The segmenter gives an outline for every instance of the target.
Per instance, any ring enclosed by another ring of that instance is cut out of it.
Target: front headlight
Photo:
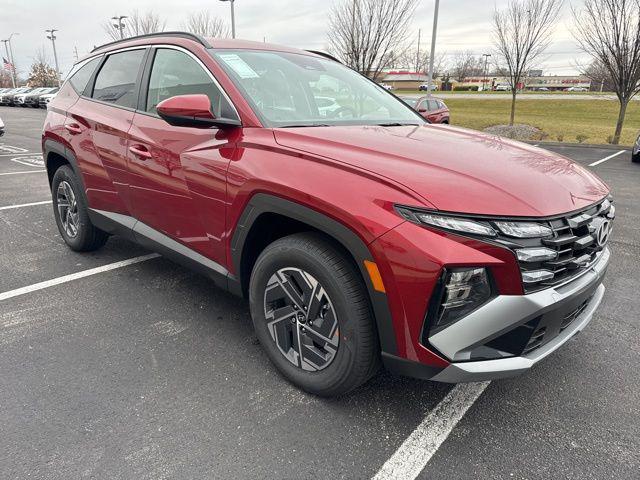
[[[518,238],[534,238],[551,236],[554,232],[550,228],[540,224],[531,222],[514,222],[496,221],[495,224],[502,233],[508,236]]]
[[[441,286],[441,295],[436,299],[438,303],[434,305],[431,314],[430,333],[444,329],[472,312],[492,298],[492,289],[487,270],[483,268],[457,268],[444,271]]]
[[[496,236],[496,231],[489,225],[483,222],[479,222],[459,217],[443,215],[435,213],[419,211],[397,206],[396,208],[399,214],[411,222],[453,231],[458,232],[491,237]]]

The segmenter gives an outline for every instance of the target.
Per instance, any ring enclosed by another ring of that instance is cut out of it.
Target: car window
[[[429,100],[428,103],[428,109],[430,112],[438,109],[437,102],[433,100]]]
[[[97,57],[90,60],[77,68],[75,72],[71,72],[71,75],[69,79],[69,82],[77,93],[81,94],[85,90],[86,86],[99,62],[100,58],[101,57]]]
[[[399,98],[391,95],[382,87],[335,61],[296,53],[254,50],[213,50],[214,57],[250,103],[265,125],[277,127],[339,125],[356,125],[423,124],[424,120]]]
[[[157,49],[150,77],[146,105],[146,112],[155,113],[157,105],[162,101],[168,98],[180,95],[197,94],[204,94],[209,97],[213,114],[219,118],[235,118],[236,114],[231,106],[209,75],[198,62],[184,52],[172,49]]]
[[[92,97],[97,100],[108,102],[117,105],[131,108],[135,107],[136,95],[136,81],[145,50],[140,48],[139,50],[131,50],[113,54],[108,57],[97,75],[93,92]]]

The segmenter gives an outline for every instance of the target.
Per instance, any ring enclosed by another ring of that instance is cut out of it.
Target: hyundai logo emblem
[[[611,222],[608,220],[603,220],[597,228],[595,236],[596,236],[596,240],[598,247],[603,248],[607,244],[611,231]]]

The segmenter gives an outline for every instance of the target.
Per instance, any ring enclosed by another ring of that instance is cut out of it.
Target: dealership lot
[[[161,258],[139,258],[150,253],[122,239],[112,238],[104,249],[91,254],[77,254],[67,249],[57,231],[49,202],[50,194],[39,151],[40,134],[45,112],[39,110],[0,108],[8,133],[0,139],[0,385],[0,478],[372,478],[409,477],[410,463],[422,478],[636,478],[640,467],[640,347],[638,282],[640,278],[640,165],[631,164],[629,151],[567,146],[549,147],[592,169],[613,188],[617,209],[612,261],[605,283],[609,292],[589,328],[525,376],[487,384],[456,387],[381,374],[346,398],[327,400],[305,395],[282,380],[257,344],[246,303],[215,288],[210,281]],[[93,275],[24,293],[20,289],[92,269]],[[106,267],[126,259],[139,259],[137,263],[110,270]]]

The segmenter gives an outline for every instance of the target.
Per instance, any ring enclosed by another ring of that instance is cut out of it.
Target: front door
[[[225,228],[226,173],[233,149],[233,139],[238,132],[226,130],[170,126],[157,115],[156,107],[162,100],[179,95],[202,93],[210,97],[213,113],[218,117],[237,118],[235,111],[205,66],[191,53],[175,47],[155,48],[144,77],[149,81],[142,84],[142,99],[129,132],[128,159],[131,203],[136,219],[222,265],[226,264],[222,238]]]

